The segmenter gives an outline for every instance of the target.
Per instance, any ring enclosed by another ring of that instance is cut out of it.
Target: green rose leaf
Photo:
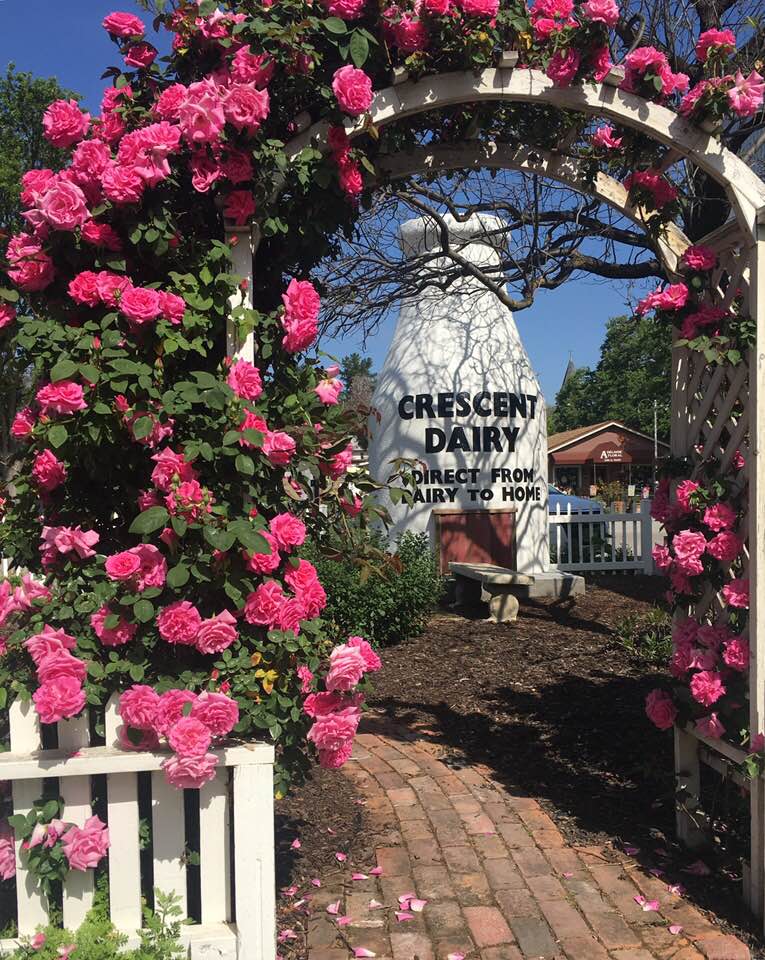
[[[78,365],[69,359],[62,359],[52,368],[50,376],[52,381],[56,382],[70,378],[78,371]]]
[[[68,432],[66,426],[62,424],[55,424],[48,432],[48,440],[52,447],[56,449],[65,443],[68,437]]]
[[[147,623],[153,618],[155,610],[154,606],[149,600],[143,599],[139,599],[133,606],[133,612],[136,619],[141,623]]]
[[[169,514],[166,508],[159,506],[152,506],[137,516],[129,528],[129,533],[140,535],[145,535],[153,532],[167,525]]]

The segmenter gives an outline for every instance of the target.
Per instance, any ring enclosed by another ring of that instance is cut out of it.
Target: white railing
[[[138,774],[150,775],[152,887],[175,895],[187,916],[187,838],[184,792],[168,785],[160,768],[168,753],[126,751],[118,748],[116,698],[112,698],[105,713],[106,746],[89,746],[88,719],[85,715],[58,724],[58,750],[43,749],[39,720],[31,704],[17,701],[10,706],[11,751],[0,755],[0,780],[11,781],[14,813],[27,814],[44,793],[45,780],[58,779],[58,794],[66,805],[62,819],[81,825],[91,813],[93,776],[106,775],[106,818],[110,837],[108,864],[110,918],[134,945],[142,922],[142,892],[148,882],[141,872]],[[217,960],[275,960],[275,884],[273,794],[273,747],[262,743],[227,746],[214,752],[220,758],[216,777],[198,790],[199,804],[199,902],[202,922],[182,927],[191,959],[215,956]],[[49,922],[47,904],[33,876],[26,869],[17,843],[16,895],[19,936],[27,936]],[[63,924],[70,930],[80,925],[94,899],[93,871],[70,871],[63,886]],[[0,939],[0,952],[15,948],[17,941]]]
[[[640,501],[640,511],[635,513],[608,512],[598,513],[572,513],[570,502],[566,512],[562,512],[558,503],[556,513],[549,514],[551,568],[569,572],[634,571],[650,574],[654,572],[652,553],[653,540],[652,521],[650,514],[651,501]]]

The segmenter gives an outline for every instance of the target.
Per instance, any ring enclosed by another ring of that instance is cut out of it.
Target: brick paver
[[[750,950],[735,937],[724,935],[704,915],[633,861],[609,848],[570,846],[535,797],[515,796],[491,779],[491,770],[480,764],[453,769],[440,761],[437,744],[373,715],[358,739],[353,759],[343,769],[362,793],[375,842],[376,863],[354,863],[352,852],[321,890],[300,891],[309,901],[312,915],[308,923],[308,960],[349,960],[355,947],[371,951],[378,960],[449,960],[463,955],[467,960],[750,960]],[[402,893],[427,901],[422,910],[397,920]],[[635,899],[639,896],[660,901],[660,911],[643,911]],[[383,873],[353,882],[352,873],[369,874],[376,865]],[[326,907],[340,900],[339,914],[327,914]],[[668,927],[678,925],[683,930],[673,935]],[[384,905],[371,910],[371,899]]]

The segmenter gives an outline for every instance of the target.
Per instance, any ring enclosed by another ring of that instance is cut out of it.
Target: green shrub
[[[370,544],[380,559],[375,563],[344,555],[338,550],[320,552],[316,546],[309,547],[305,554],[316,566],[329,599],[322,617],[335,623],[341,633],[362,635],[378,646],[390,645],[412,637],[422,631],[429,615],[437,605],[443,590],[443,582],[438,572],[436,560],[426,534],[406,534],[400,538],[393,553],[381,534],[370,534]]]
[[[669,613],[659,607],[655,607],[646,613],[639,615],[627,615],[615,627],[616,640],[629,651],[643,661],[654,666],[665,667],[672,653],[672,637],[671,632],[672,622]]]

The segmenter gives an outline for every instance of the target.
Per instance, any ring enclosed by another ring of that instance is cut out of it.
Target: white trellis
[[[633,128],[668,148],[661,168],[666,171],[688,160],[722,185],[734,211],[732,221],[703,241],[719,252],[727,299],[740,289],[744,311],[757,321],[756,341],[750,356],[736,367],[707,365],[702,356],[676,349],[674,358],[672,454],[698,465],[705,456],[717,456],[724,467],[739,448],[748,462],[740,482],[748,482],[748,575],[751,583],[749,621],[750,653],[750,724],[752,732],[765,732],[765,604],[765,466],[762,459],[765,436],[765,403],[759,394],[765,373],[765,184],[709,132],[686,121],[671,110],[618,89],[618,67],[604,84],[585,83],[559,88],[539,70],[512,70],[517,58],[510,50],[496,69],[447,74],[410,81],[398,70],[391,86],[376,93],[368,117],[345,123],[350,139],[363,134],[370,121],[378,128],[418,114],[455,105],[495,101],[536,103],[605,119]],[[565,151],[546,151],[534,146],[470,142],[444,145],[434,144],[380,159],[380,172],[394,178],[412,174],[485,167],[501,167],[543,175],[600,198],[639,224],[642,212],[629,206],[623,186],[601,172],[592,184]],[[751,852],[743,883],[746,900],[756,914],[765,916],[765,793],[761,779],[751,785]],[[704,756],[718,768],[723,758],[738,763],[745,754],[725,742],[706,741],[691,731],[677,730],[676,735],[676,769],[681,782],[698,792],[700,759]],[[296,160],[307,146],[327,152],[328,121],[321,121],[311,126],[296,117],[295,129],[301,131],[287,146],[288,157]],[[678,257],[689,241],[672,225],[656,247],[669,277],[676,269]],[[719,600],[710,589],[696,613],[720,611]],[[682,816],[678,824],[681,835],[692,840],[690,825]]]
[[[57,724],[58,749],[43,749],[40,724],[32,704],[15,701],[10,708],[11,751],[0,755],[0,779],[11,781],[14,813],[26,814],[42,796],[61,795],[65,804],[64,819],[82,825],[92,810],[92,776],[106,776],[106,819],[110,835],[108,862],[110,918],[134,945],[142,922],[142,893],[148,882],[141,869],[138,775],[149,774],[151,782],[151,886],[176,896],[187,915],[187,836],[184,792],[168,785],[160,768],[169,752],[126,751],[118,747],[119,718],[114,697],[106,708],[104,746],[90,746],[88,715]],[[217,957],[223,960],[275,960],[275,900],[273,815],[273,747],[258,743],[227,747],[214,751],[220,760],[215,778],[198,790],[199,891],[200,923],[184,927],[183,937],[192,958]],[[16,898],[19,936],[27,936],[48,922],[48,906],[17,845]],[[70,871],[63,886],[63,922],[68,929],[76,929],[93,903],[93,871]],[[2,952],[14,948],[16,940],[0,941]]]

